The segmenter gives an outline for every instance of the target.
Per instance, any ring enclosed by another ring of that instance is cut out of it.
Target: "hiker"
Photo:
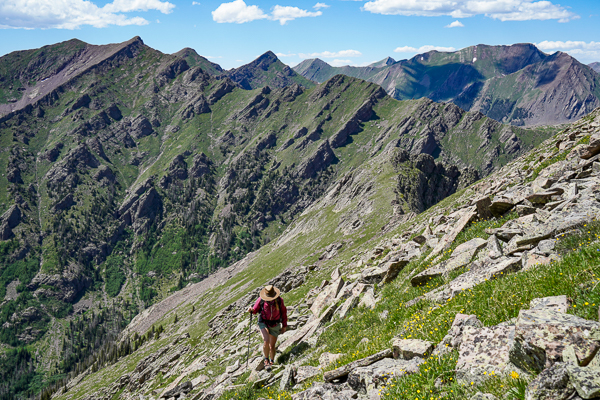
[[[263,345],[264,361],[265,368],[270,371],[273,364],[276,351],[276,343],[278,335],[287,331],[287,310],[280,295],[280,290],[272,285],[269,285],[262,289],[254,306],[249,308],[248,312],[255,314],[259,313],[258,325],[264,341]]]

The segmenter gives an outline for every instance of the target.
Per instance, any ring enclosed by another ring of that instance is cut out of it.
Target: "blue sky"
[[[0,0],[0,56],[16,50],[35,48],[74,38],[93,44],[121,42],[139,35],[147,45],[166,53],[172,53],[188,46],[227,69],[247,63],[268,50],[277,53],[282,61],[293,67],[304,59],[318,57],[333,65],[364,65],[390,56],[398,61],[433,48],[448,51],[478,44],[510,44],[524,42],[536,43],[545,52],[566,51],[584,63],[600,60],[600,0],[573,0],[567,1],[543,0],[386,0],[356,1],[322,0],[315,1],[295,0],[169,1],[155,0]]]

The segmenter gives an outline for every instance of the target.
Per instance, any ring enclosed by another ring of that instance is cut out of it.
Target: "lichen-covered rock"
[[[353,390],[347,385],[336,385],[329,383],[319,383],[314,383],[312,387],[304,391],[292,395],[292,400],[349,400],[357,398],[357,392]]]
[[[397,338],[392,340],[392,346],[394,353],[394,358],[400,358],[405,360],[409,360],[416,357],[422,358],[426,358],[430,355],[433,348],[433,344],[429,341],[414,339],[401,339]]]
[[[521,310],[515,326],[515,342],[519,342],[521,348],[543,349],[545,353],[545,366],[549,367],[555,363],[563,360],[563,352],[568,345],[573,347],[580,365],[584,366],[588,364],[600,348],[600,323],[588,320],[569,314],[547,308],[528,310]],[[533,363],[530,368],[535,369],[537,363]]]
[[[297,368],[295,375],[295,380],[296,384],[299,384],[311,378],[321,374],[321,370],[319,368],[311,366],[301,366]]]
[[[561,363],[556,363],[555,365],[542,371],[534,380],[530,382],[526,390],[525,395],[525,400],[565,400],[570,399],[575,392],[575,390],[569,379],[569,376],[565,364]]]
[[[315,316],[319,317],[321,313],[324,309],[332,304],[340,291],[344,284],[344,280],[340,277],[338,280],[329,285],[318,295],[310,309]]]
[[[484,394],[484,393],[479,392],[470,398],[470,400],[497,400],[497,397],[491,394],[487,393]]]
[[[566,367],[570,380],[579,395],[584,399],[589,399],[600,398],[600,369],[597,368],[581,367],[569,364]]]
[[[459,314],[457,314],[447,334],[437,346],[433,353],[437,355],[444,354],[454,349],[458,349],[462,342],[463,330],[467,325],[476,328],[481,328],[484,326],[479,319],[475,315]]]
[[[530,301],[530,309],[550,309],[559,312],[566,313],[570,306],[569,301],[566,295],[559,296],[553,296],[541,298],[536,298]]]
[[[348,376],[348,385],[354,390],[363,395],[386,384],[391,380],[409,374],[417,373],[419,370],[419,366],[425,361],[418,357],[411,360],[397,360],[386,358],[368,366],[364,367],[360,367],[352,370]]]
[[[472,382],[481,382],[495,375],[500,375],[506,372],[505,370],[509,368],[509,351],[512,345],[515,330],[514,326],[498,326],[478,328],[470,326],[465,326],[463,330],[462,340],[459,351],[459,356],[456,367],[457,371],[456,375],[459,382],[470,384]]]

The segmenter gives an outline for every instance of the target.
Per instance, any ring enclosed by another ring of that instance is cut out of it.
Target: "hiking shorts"
[[[258,325],[259,329],[261,330],[266,328],[268,330],[269,334],[277,338],[280,333],[282,327],[281,323],[279,323],[273,327],[270,327],[265,324],[261,322],[259,322]]]

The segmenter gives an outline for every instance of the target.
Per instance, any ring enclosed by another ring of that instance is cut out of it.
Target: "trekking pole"
[[[250,312],[250,316],[249,333],[248,342],[247,359],[247,370],[249,370],[249,359],[250,341],[251,335],[252,317],[252,312]]]

